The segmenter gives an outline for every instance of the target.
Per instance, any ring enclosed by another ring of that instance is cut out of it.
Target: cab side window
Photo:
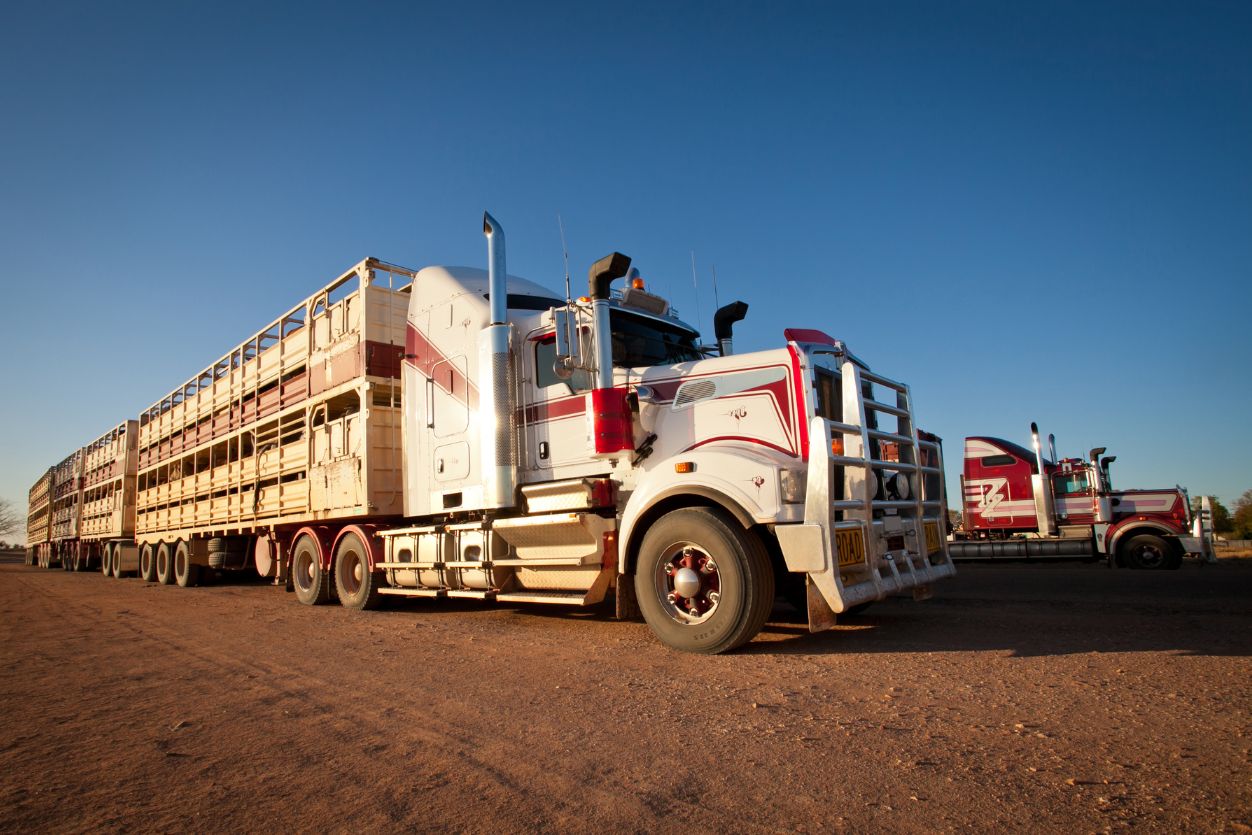
[[[1053,477],[1055,495],[1062,495],[1085,494],[1089,489],[1089,483],[1087,473],[1077,473],[1061,474]]]

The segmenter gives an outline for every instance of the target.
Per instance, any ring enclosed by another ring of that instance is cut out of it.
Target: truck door
[[[465,434],[468,427],[470,410],[466,359],[463,355],[434,362],[427,384],[430,413],[429,421],[432,438],[432,476],[436,482],[457,482],[469,477],[470,451]]]
[[[590,373],[578,370],[567,380],[560,379],[553,370],[556,354],[554,336],[550,333],[526,341],[527,384],[523,388],[525,393],[526,457],[525,467],[529,470],[548,470],[562,465],[587,462],[586,439],[585,394],[591,387]]]
[[[1072,525],[1082,525],[1091,524],[1096,521],[1095,493],[1088,472],[1080,468],[1054,473],[1052,477],[1052,486],[1057,517],[1065,524]]]

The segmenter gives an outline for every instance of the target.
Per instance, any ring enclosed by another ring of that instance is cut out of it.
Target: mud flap
[[[810,632],[817,632],[829,629],[836,625],[836,615],[814,583],[806,576],[805,580],[806,584],[808,623]]]
[[[633,579],[633,575],[623,574],[618,574],[615,581],[615,615],[617,619],[627,621],[642,621],[643,617],[636,598]]]

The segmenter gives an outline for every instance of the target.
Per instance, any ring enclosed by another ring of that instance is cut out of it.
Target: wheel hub
[[[697,623],[706,620],[717,607],[720,600],[720,576],[714,559],[692,543],[682,543],[671,547],[658,565],[656,582],[667,612],[674,621],[685,624]]]
[[[684,566],[676,571],[674,578],[674,590],[677,595],[686,598],[694,598],[698,593],[700,589],[700,578],[696,571]]]

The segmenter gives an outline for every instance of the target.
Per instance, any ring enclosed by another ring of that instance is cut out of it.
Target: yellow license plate
[[[937,522],[928,521],[924,523],[925,536],[927,549],[927,555],[932,554],[942,549],[942,543]]]
[[[837,530],[835,536],[839,567],[859,565],[865,563],[865,549],[862,531],[858,529],[850,529],[846,530]]]

